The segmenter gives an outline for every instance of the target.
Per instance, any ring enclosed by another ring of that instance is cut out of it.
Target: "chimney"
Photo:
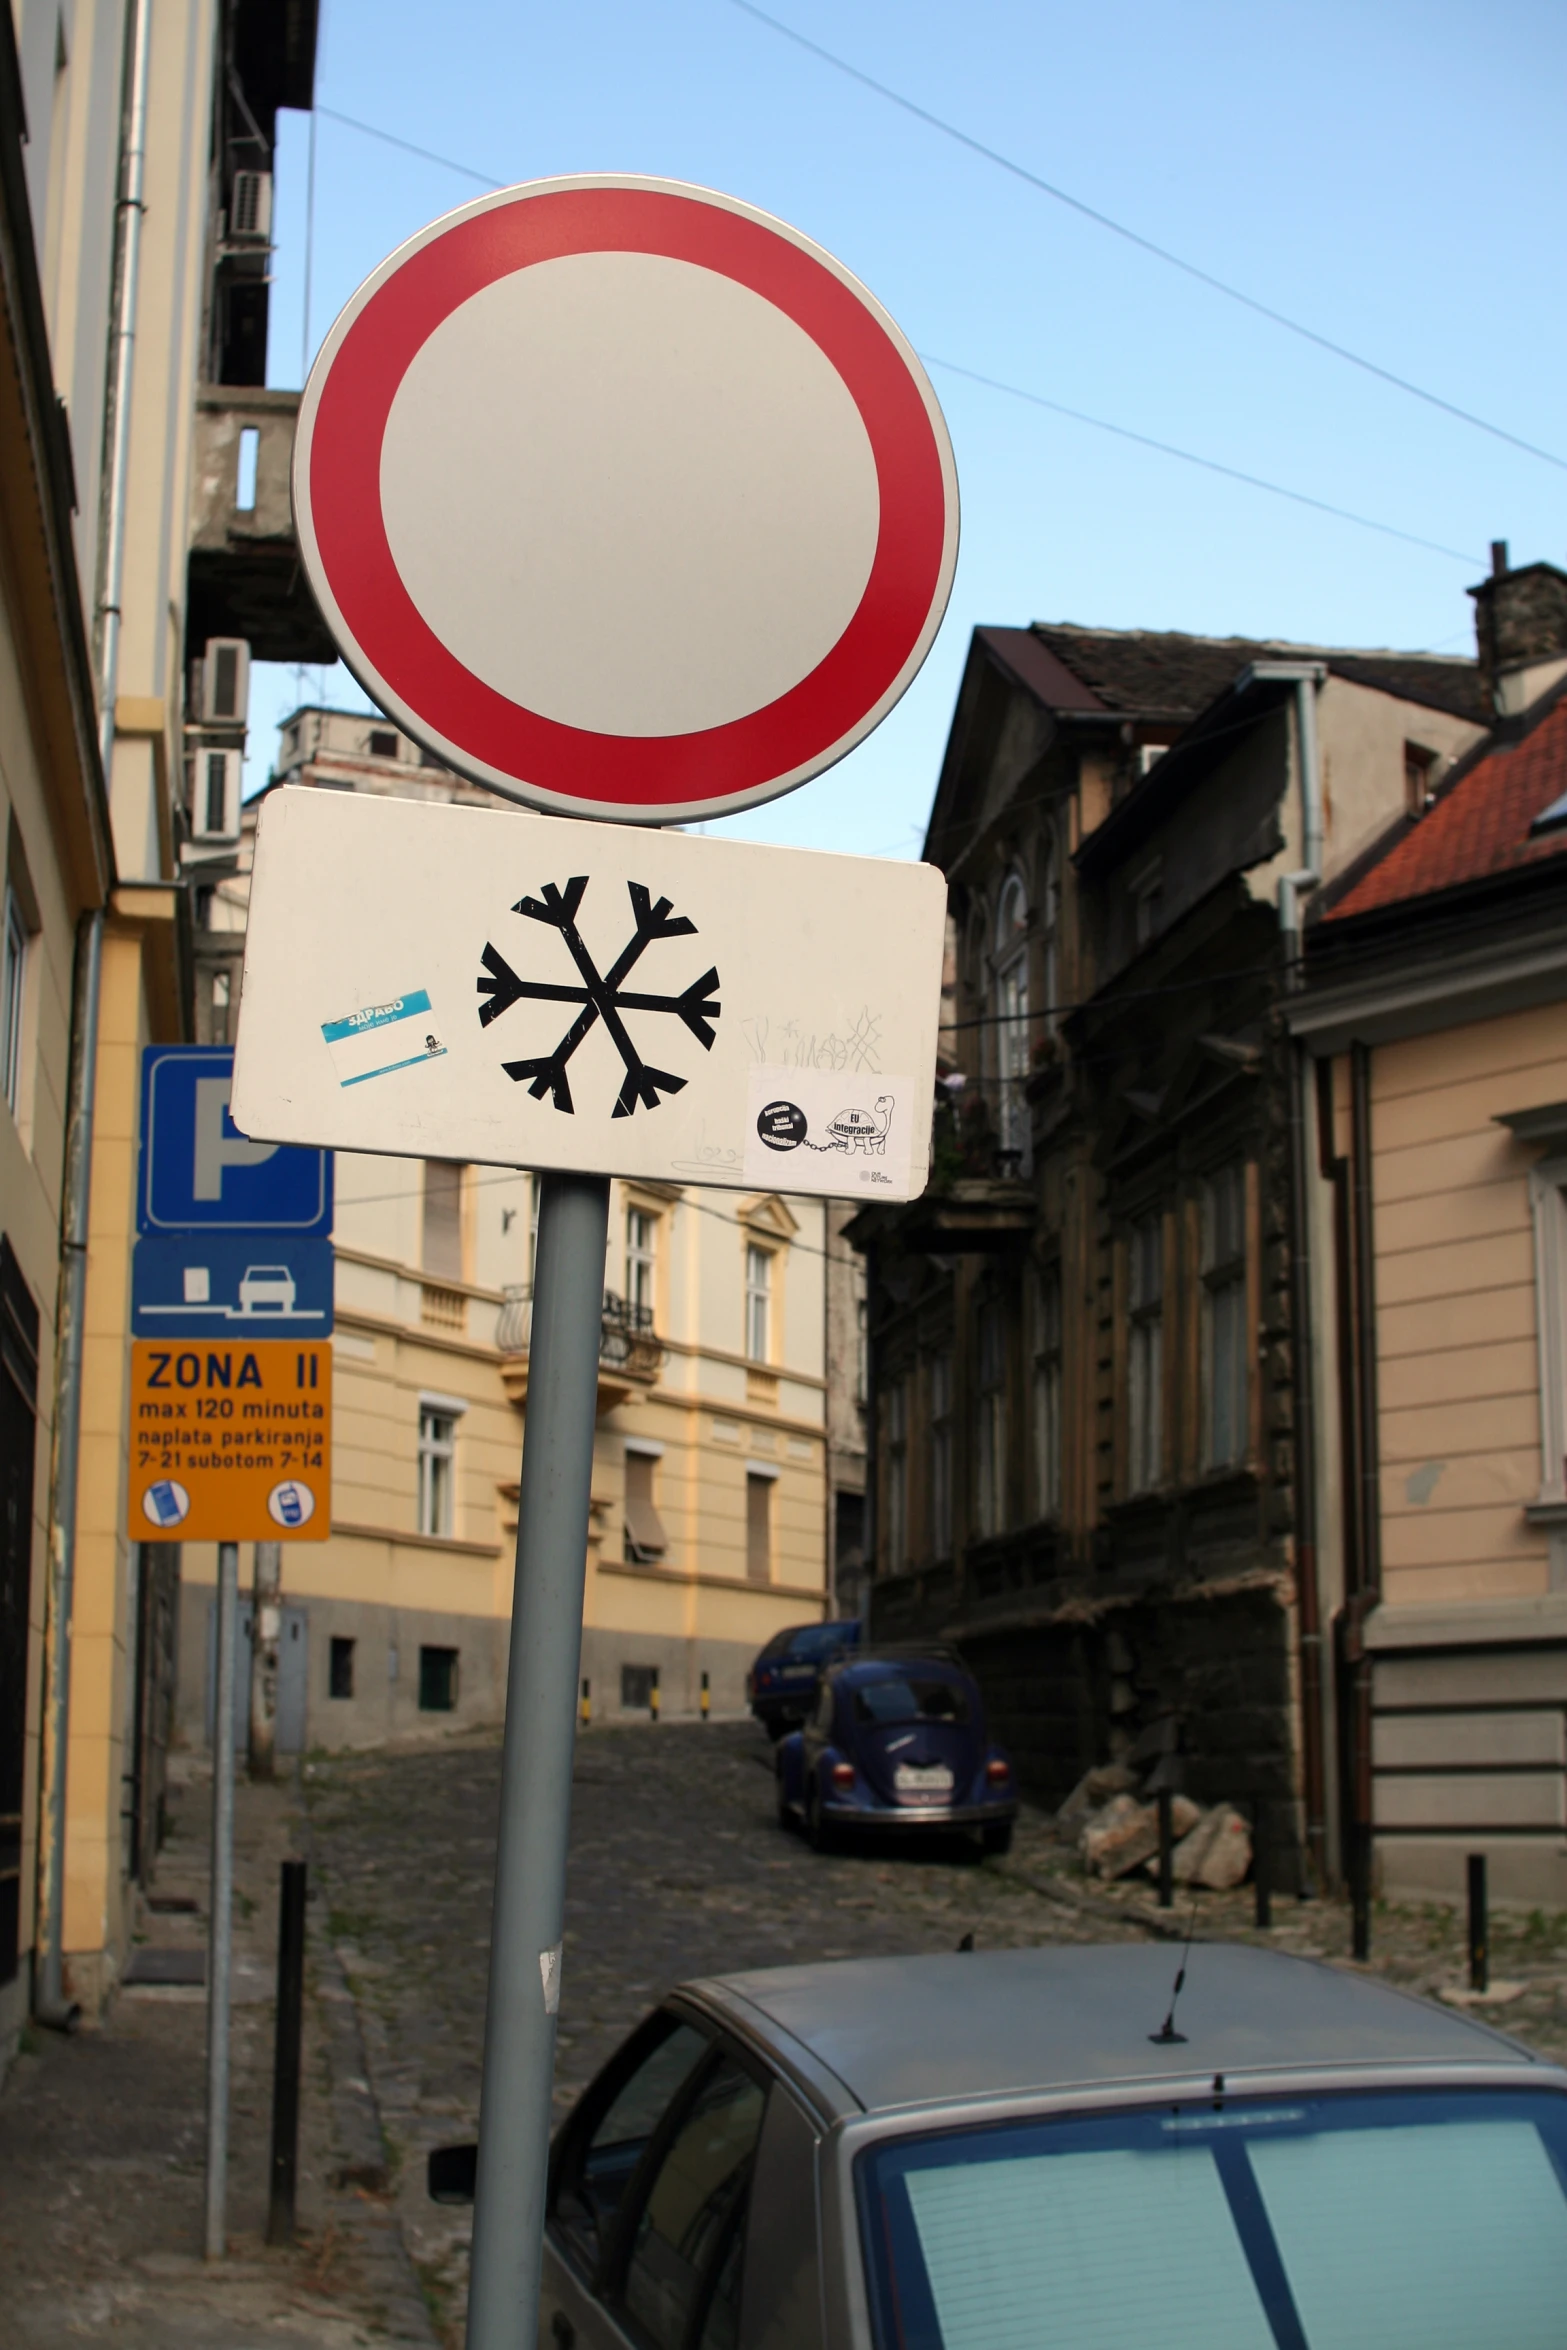
[[[1510,570],[1506,540],[1492,542],[1492,576],[1468,592],[1474,597],[1478,662],[1482,685],[1498,718],[1517,716],[1567,673],[1567,573],[1552,563],[1539,562]]]

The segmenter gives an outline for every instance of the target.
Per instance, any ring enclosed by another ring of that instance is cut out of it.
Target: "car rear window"
[[[792,1661],[815,1663],[824,1660],[852,1643],[846,1638],[844,1626],[835,1624],[809,1627],[796,1632],[790,1637],[788,1653]]]
[[[1414,2092],[1209,2104],[1096,2119],[1033,2123],[882,2143],[858,2161],[862,2232],[880,2350],[1031,2350],[1067,2342],[1082,2350],[1388,2350],[1562,2350],[1567,2325],[1567,2098],[1537,2093]]]
[[[968,1697],[961,1686],[945,1680],[912,1676],[856,1684],[853,1690],[855,1719],[864,1724],[890,1725],[922,1721],[956,1724],[966,1723],[969,1717]]]

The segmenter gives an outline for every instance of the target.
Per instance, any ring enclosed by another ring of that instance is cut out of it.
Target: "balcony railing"
[[[600,1370],[616,1375],[623,1382],[650,1384],[656,1379],[663,1357],[663,1348],[653,1333],[653,1312],[606,1289],[602,1298],[599,1352]],[[533,1293],[531,1285],[507,1286],[496,1325],[496,1343],[502,1356],[516,1359],[530,1352]]]

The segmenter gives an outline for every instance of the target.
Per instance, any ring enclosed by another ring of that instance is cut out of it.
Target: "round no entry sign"
[[[477,201],[435,223],[395,253],[352,298],[325,341],[302,400],[293,469],[297,529],[311,584],[346,661],[376,702],[458,770],[523,800],[562,812],[639,821],[704,817],[760,803],[800,784],[844,755],[884,717],[918,671],[944,614],[957,555],[956,471],[941,411],[914,353],[882,307],[835,259],[800,233],[736,200],[672,182],[599,177],[538,182]]]

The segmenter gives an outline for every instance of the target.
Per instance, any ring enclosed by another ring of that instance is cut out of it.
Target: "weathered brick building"
[[[1301,916],[1314,890],[1366,854],[1418,784],[1424,791],[1481,736],[1488,711],[1475,662],[1045,625],[975,632],[924,850],[949,875],[957,973],[932,1184],[908,1209],[863,1212],[852,1229],[868,1255],[874,1439],[872,1634],[960,1641],[1030,1791],[1053,1802],[1095,1761],[1178,1748],[1192,1794],[1262,1806],[1280,1852],[1305,1834],[1326,1867],[1330,1773],[1316,1700],[1321,1626],[1309,1483],[1297,1471],[1311,1437],[1312,1369],[1300,1332],[1293,1166],[1304,1144],[1301,1061],[1280,1012],[1298,974]]]

